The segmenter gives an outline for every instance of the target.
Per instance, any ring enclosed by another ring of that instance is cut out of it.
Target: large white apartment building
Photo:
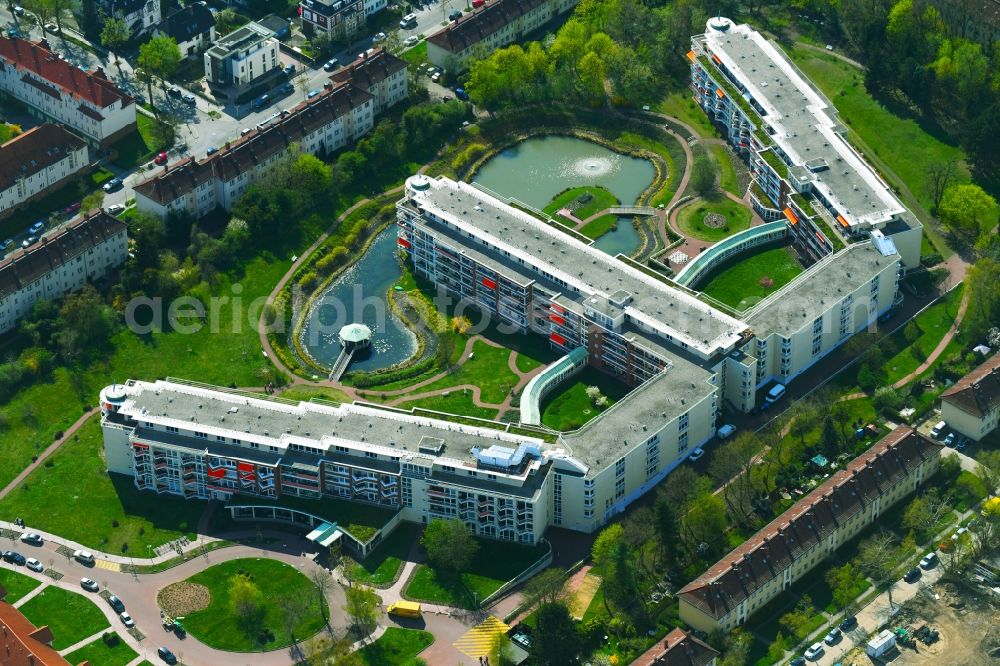
[[[373,96],[349,83],[335,88],[329,83],[327,88],[314,98],[307,100],[285,113],[263,122],[249,134],[223,147],[220,151],[201,161],[191,157],[176,163],[167,170],[134,187],[137,209],[164,217],[172,211],[183,211],[198,218],[219,207],[228,210],[251,185],[265,177],[277,162],[289,154],[293,147],[312,154],[334,151],[368,133],[374,126]]]
[[[62,184],[69,178],[88,165],[88,146],[83,140],[57,125],[47,123],[31,129],[0,146],[0,218],[13,213],[17,206]]]
[[[781,49],[747,24],[737,25],[723,16],[709,19],[705,33],[692,37],[691,62],[691,84],[697,101],[749,164],[755,180],[750,192],[756,211],[767,220],[786,219],[795,242],[802,252],[816,261],[856,239],[866,238],[876,229],[891,239],[907,268],[919,266],[922,226],[898,200],[884,180],[845,139],[845,129],[832,103],[803,76]]]
[[[300,18],[303,31],[306,35],[313,34],[324,35],[335,40],[349,40],[364,27],[369,8],[374,14],[378,3],[371,3],[364,0],[300,0],[299,7]]]
[[[486,55],[523,38],[555,18],[572,10],[579,0],[488,0],[483,6],[473,10],[426,39],[428,60],[435,65],[456,73],[464,70],[471,55]]]
[[[87,281],[94,281],[125,261],[128,250],[125,224],[102,211],[97,211],[61,227],[49,234],[45,234],[39,241],[25,249],[20,249],[0,261],[0,334],[12,330],[18,321],[41,299],[53,299],[81,288]]]
[[[215,45],[208,49],[204,55],[205,72],[208,83],[213,86],[232,89],[247,89],[260,79],[282,67],[279,55],[279,43],[268,30],[253,23],[249,23],[218,39]]]
[[[680,618],[693,628],[709,633],[719,630],[727,631],[744,624],[747,618],[831,556],[840,547],[874,522],[898,501],[916,491],[938,469],[942,446],[924,437],[908,427],[900,426],[803,498],[677,593],[680,604]]]
[[[330,76],[335,85],[351,83],[373,95],[374,111],[377,114],[406,99],[408,95],[407,63],[381,47],[361,54],[358,59]]]
[[[87,72],[61,59],[45,46],[17,38],[0,37],[0,89],[26,105],[33,114],[64,125],[92,144],[104,146],[136,130],[136,110],[134,100],[123,92],[98,69],[93,72]]]

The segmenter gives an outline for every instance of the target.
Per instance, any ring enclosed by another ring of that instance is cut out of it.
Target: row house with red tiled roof
[[[80,289],[88,282],[97,280],[113,268],[123,263],[127,257],[128,249],[125,223],[102,211],[95,211],[42,236],[40,240],[24,249],[20,249],[0,261],[0,334],[10,331],[38,300],[51,300]]]
[[[367,134],[374,126],[373,96],[350,83],[335,88],[329,83],[325,90],[315,97],[260,123],[253,131],[200,162],[192,158],[180,161],[167,170],[134,187],[137,209],[164,217],[172,211],[182,211],[199,218],[219,207],[230,211],[241,195],[270,172],[273,167],[296,147],[303,152],[314,154],[334,151]]]
[[[62,60],[42,42],[34,43],[18,38],[0,37],[0,89],[26,105],[33,114],[62,124],[92,144],[104,146],[136,130],[136,106],[134,100],[107,78],[101,69],[89,72]]]
[[[693,628],[707,632],[733,629],[828,557],[840,546],[877,520],[879,516],[902,498],[912,493],[937,470],[942,446],[905,426],[900,426],[842,469],[835,472],[822,484],[678,592],[681,619]]]
[[[21,204],[39,196],[61,185],[72,176],[88,165],[88,145],[80,138],[57,125],[46,123],[30,130],[0,145],[0,217],[7,217]]]
[[[579,0],[490,0],[481,7],[465,15],[426,39],[428,60],[433,64],[453,72],[464,71],[468,58],[474,54],[483,56],[523,38],[555,18],[572,10]]]
[[[667,634],[662,643],[658,643],[632,662],[631,666],[716,666],[719,652],[701,640],[679,628],[675,628]]]
[[[71,662],[67,661],[52,647],[53,633],[48,626],[37,627],[12,605],[5,601],[6,590],[0,585],[0,662],[5,666],[70,666]],[[77,666],[88,666],[89,662],[85,661]]]
[[[942,393],[941,408],[941,417],[950,428],[976,441],[980,440],[997,428],[1000,415],[1000,354],[996,354],[971,372],[959,380],[951,387]]]

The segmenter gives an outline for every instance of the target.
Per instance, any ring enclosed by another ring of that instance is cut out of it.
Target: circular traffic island
[[[303,574],[294,567],[275,560],[260,558],[247,558],[234,560],[209,567],[184,581],[163,588],[157,596],[160,603],[171,601],[177,608],[188,611],[178,616],[188,634],[212,648],[235,652],[267,651],[279,649],[312,636],[326,624],[328,608],[317,587]]]

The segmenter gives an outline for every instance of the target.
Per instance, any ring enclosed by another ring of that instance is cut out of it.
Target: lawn
[[[295,385],[281,392],[279,397],[291,400],[308,401],[314,398],[340,403],[348,403],[352,402],[351,398],[343,392],[335,388],[304,385]]]
[[[411,666],[418,654],[431,645],[434,641],[434,637],[430,632],[396,627],[388,627],[383,635],[377,640],[361,649],[357,654],[364,666]]]
[[[717,144],[709,144],[707,147],[719,172],[720,178],[720,187],[725,190],[737,196],[742,196],[743,193],[739,191],[739,187],[736,172],[729,152],[724,145]]]
[[[541,558],[548,547],[543,545],[531,547],[508,542],[479,539],[480,547],[468,571],[459,573],[438,572],[426,564],[417,566],[403,593],[407,598],[475,610],[477,604]]]
[[[351,578],[358,582],[377,587],[387,587],[393,583],[414,541],[419,527],[413,523],[403,522],[397,526],[390,536],[377,546],[373,552],[362,562],[351,565]]]
[[[22,133],[22,131],[20,127],[16,125],[8,123],[0,123],[0,144],[5,143]]]
[[[603,210],[620,204],[619,200],[608,190],[600,186],[583,186],[568,189],[556,196],[543,210],[547,214],[552,215],[562,208],[570,208],[577,219],[583,220]]]
[[[598,415],[602,410],[595,406],[586,394],[586,387],[596,385],[609,400],[609,407],[631,390],[624,383],[589,367],[583,370],[572,382],[547,397],[542,403],[542,424],[555,430],[564,431],[575,430]]]
[[[108,476],[103,457],[103,442],[99,415],[95,415],[43,465],[38,468],[12,493],[0,502],[0,509],[5,515],[20,516],[31,527],[56,534],[89,547],[111,553],[127,552],[139,558],[148,557],[147,546],[157,546],[194,530],[206,503],[136,491],[131,478],[119,475]]]
[[[464,389],[453,389],[447,394],[433,396],[402,402],[396,406],[405,409],[421,408],[429,410],[493,420],[497,418],[497,410],[478,406],[473,402],[472,393]],[[418,393],[423,389],[417,389]]]
[[[737,309],[745,309],[782,287],[802,272],[802,268],[789,249],[785,247],[780,247],[762,251],[737,261],[714,273],[701,289],[707,295]]]
[[[518,378],[510,369],[508,365],[510,350],[506,348],[498,348],[477,339],[472,348],[472,357],[463,364],[454,372],[426,386],[419,388],[420,392],[429,391],[467,384],[477,385],[480,389],[480,397],[483,402],[500,403],[506,398],[512,388],[516,385]]]
[[[519,371],[527,373],[541,366],[541,362],[533,358],[522,353],[518,353],[515,359],[515,364]]]
[[[414,47],[403,52],[400,57],[407,62],[410,67],[416,68],[422,63],[427,61],[427,45],[426,41],[422,41]]]
[[[0,584],[6,592],[4,599],[5,602],[12,604],[22,598],[41,584],[38,581],[26,575],[7,569],[0,569]]]
[[[65,658],[70,664],[79,664],[86,661],[92,666],[125,666],[135,659],[138,655],[129,645],[119,638],[111,647],[100,638],[69,654]]]
[[[612,229],[619,221],[618,215],[606,214],[592,220],[579,229],[579,232],[591,239],[596,240]]]
[[[712,242],[719,241],[741,231],[749,229],[751,220],[751,210],[727,198],[721,196],[715,201],[708,201],[702,200],[682,208],[678,213],[677,222],[680,231],[686,235],[697,239]],[[725,219],[724,226],[716,228],[708,226],[705,222],[705,217],[711,214],[722,215]]]
[[[188,578],[187,582],[201,584],[209,589],[211,601],[208,607],[185,616],[184,625],[190,634],[211,647],[222,650],[242,652],[279,649],[292,643],[293,639],[284,626],[280,601],[284,599],[298,599],[306,602],[307,607],[294,631],[294,639],[306,639],[320,630],[325,624],[320,604],[326,605],[325,599],[321,601],[316,588],[308,578],[292,566],[270,559],[249,558],[230,561],[210,567]],[[249,628],[235,617],[231,609],[229,595],[232,578],[238,574],[246,574],[260,591],[262,600],[262,613],[258,621]]]
[[[36,627],[49,626],[54,636],[52,646],[56,650],[64,649],[110,626],[107,619],[90,598],[55,587],[50,586],[18,608]]]
[[[686,88],[671,93],[657,105],[656,110],[660,112],[678,119],[691,127],[703,137],[713,137],[718,135],[704,110],[694,101],[690,90]]]

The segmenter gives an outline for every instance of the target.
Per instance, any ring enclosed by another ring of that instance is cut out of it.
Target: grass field
[[[610,214],[606,214],[592,220],[579,229],[579,232],[591,239],[596,240],[612,229],[612,227],[618,223],[619,219],[617,215]]]
[[[693,99],[691,92],[686,89],[670,93],[655,109],[660,112],[675,117],[690,126],[703,137],[713,137],[718,134],[709,120],[707,115]]]
[[[325,387],[302,385],[296,385],[285,390],[280,393],[280,397],[292,400],[296,400],[307,401],[316,398],[338,403],[351,402],[351,398],[341,391],[331,387]]]
[[[624,396],[630,390],[625,384],[592,368],[586,368],[571,382],[544,399],[542,406],[542,424],[555,430],[564,431],[577,429],[603,411],[594,406],[586,394],[586,387],[596,385],[609,400],[609,406]]]
[[[546,551],[546,546],[530,547],[507,542],[481,540],[479,549],[468,571],[456,574],[449,572],[437,572],[428,565],[418,565],[405,589],[404,593],[408,598],[474,610],[479,602],[541,558]]]
[[[0,569],[0,583],[6,592],[5,601],[11,605],[39,586],[40,584],[37,580],[26,575],[7,569]]]
[[[476,385],[480,387],[482,402],[501,403],[517,382],[517,377],[508,366],[509,349],[496,347],[477,340],[472,347],[472,357],[463,364],[453,373],[419,389],[422,392],[466,384]]]
[[[493,420],[497,417],[497,410],[475,405],[471,392],[467,393],[464,389],[453,389],[447,395],[443,394],[405,401],[396,406],[405,409],[418,408]]]
[[[293,567],[275,560],[246,558],[234,560],[213,566],[190,577],[188,581],[206,586],[212,595],[208,608],[188,614],[183,623],[190,634],[209,646],[222,650],[237,651],[273,650],[289,645],[293,639],[284,626],[280,604],[281,599],[299,599],[307,602],[307,609],[293,631],[295,638],[301,640],[311,636],[321,629],[324,624],[320,598],[316,588],[308,578]],[[230,607],[231,578],[240,573],[248,576],[261,593],[263,612],[260,620],[252,631],[248,631],[234,615]]]
[[[434,637],[430,632],[418,630],[393,627],[389,627],[379,639],[361,649],[357,654],[364,666],[412,666],[417,655],[434,642]]]
[[[90,666],[125,666],[135,659],[138,655],[129,645],[119,638],[113,646],[109,646],[100,638],[69,654],[65,658],[70,664],[79,664],[85,661],[89,662]]]
[[[544,207],[543,212],[552,215],[562,208],[567,207],[572,209],[576,218],[582,220],[605,209],[620,204],[619,200],[608,190],[599,186],[583,186],[569,189],[556,196],[549,204]],[[590,199],[584,203],[576,203],[579,198],[589,195]]]
[[[522,353],[518,353],[515,359],[515,366],[522,372],[529,372],[542,365],[541,362]]]
[[[719,144],[708,144],[708,150],[718,170],[720,177],[719,185],[723,189],[737,196],[742,196],[743,192],[740,192],[736,173],[729,151],[723,146]]]
[[[138,558],[148,557],[147,545],[156,546],[194,530],[206,503],[141,492],[134,488],[131,478],[117,475],[109,477],[103,457],[103,442],[99,415],[95,415],[43,465],[37,469],[13,492],[0,502],[0,509],[5,515],[20,516],[31,526],[106,552],[126,552]]]
[[[714,201],[701,200],[684,207],[679,212],[677,218],[677,224],[681,232],[696,239],[712,242],[721,240],[750,227],[751,217],[751,210],[725,197],[721,197]],[[705,216],[714,213],[726,217],[726,226],[719,228],[713,228],[706,225],[704,221]]]
[[[427,61],[427,45],[426,41],[422,41],[412,48],[408,49],[399,56],[411,66],[416,67],[421,63]]]
[[[361,583],[378,587],[384,587],[390,585],[395,579],[413,543],[419,528],[415,524],[403,522],[363,561],[351,566],[351,576],[353,580]]]
[[[803,269],[788,249],[783,246],[754,254],[724,268],[712,276],[701,288],[704,293],[728,305],[742,310],[779,289],[801,273]],[[762,283],[765,279],[770,281],[768,286]]]
[[[18,609],[37,627],[48,625],[53,633],[52,647],[57,650],[66,648],[110,626],[104,615],[90,598],[55,587],[50,586],[29,600]]]

